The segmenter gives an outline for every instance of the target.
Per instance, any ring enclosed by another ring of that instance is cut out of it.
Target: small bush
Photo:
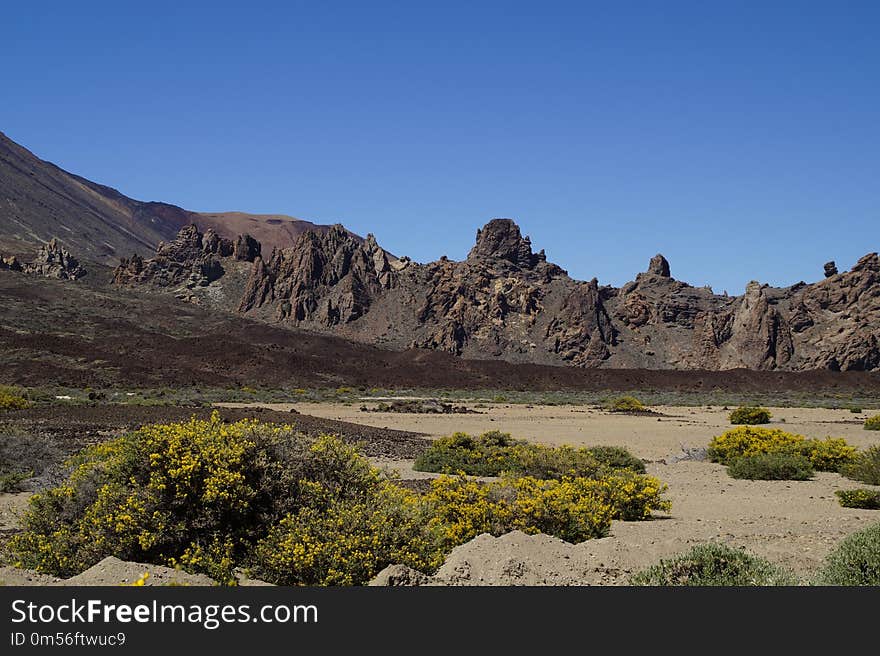
[[[441,544],[425,532],[418,496],[392,484],[384,483],[371,493],[360,499],[335,498],[325,507],[307,505],[288,515],[257,544],[252,574],[272,583],[283,585],[354,585],[366,583],[389,564],[404,564],[420,571],[434,571],[442,564],[445,552]]]
[[[817,583],[821,585],[844,586],[880,586],[880,522],[847,537],[829,554],[817,578]]]
[[[720,544],[698,545],[688,552],[669,559],[662,559],[660,563],[634,575],[630,580],[631,585],[648,586],[787,586],[796,584],[794,576],[765,560],[749,554],[744,551]]]
[[[636,457],[623,447],[613,446],[595,446],[587,449],[600,464],[610,469],[619,470],[619,469],[628,470],[638,473],[646,473],[645,463],[640,459]]]
[[[21,390],[15,387],[9,386],[0,386],[0,411],[5,410],[11,410],[24,409],[30,406],[30,402],[21,396]]]
[[[866,419],[864,425],[864,429],[869,430],[880,430],[880,415],[877,415]]]
[[[708,454],[711,461],[726,465],[736,458],[764,453],[787,451],[797,447],[805,440],[803,436],[786,432],[778,429],[742,426],[728,431],[712,440],[709,445]]]
[[[732,478],[754,480],[809,480],[814,475],[814,471],[808,459],[801,454],[784,453],[775,453],[759,454],[737,458],[730,462],[727,468],[728,473]]]
[[[839,490],[835,492],[841,506],[851,508],[874,510],[880,509],[880,491],[861,488],[850,490]]]
[[[420,454],[414,464],[414,470],[452,474],[459,472],[477,476],[498,476],[501,472],[511,470],[513,466],[512,446],[519,443],[508,434],[493,432],[476,437],[458,431],[450,436],[436,439],[424,453]]]
[[[847,478],[871,485],[880,485],[880,444],[869,448],[859,453],[849,462],[840,467],[840,473]]]
[[[849,412],[853,414],[861,414],[863,410],[859,407],[851,407],[850,409],[849,407]]]
[[[613,412],[647,412],[648,408],[638,399],[632,396],[623,396],[612,401],[608,409]]]
[[[810,439],[805,440],[794,447],[794,451],[808,458],[814,469],[818,471],[835,472],[854,461],[858,452],[856,448],[848,445],[844,439],[828,437],[824,440]]]
[[[22,483],[33,475],[32,472],[12,472],[8,473],[0,473],[0,493],[13,493],[22,491]]]
[[[751,406],[741,406],[730,413],[729,418],[731,424],[738,425],[751,425],[766,424],[770,422],[771,416],[770,411],[764,408]]]

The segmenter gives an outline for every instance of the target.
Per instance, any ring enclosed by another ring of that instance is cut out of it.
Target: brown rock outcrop
[[[396,273],[390,265],[389,257],[370,234],[363,243],[357,240],[340,225],[335,225],[325,234],[310,232],[303,233],[292,247],[274,252],[268,260],[256,259],[238,310],[246,313],[268,304],[273,305],[275,318],[280,321],[313,322],[320,326],[330,327],[351,322],[365,314],[374,298],[395,285]]]
[[[159,242],[155,257],[147,259],[135,254],[128,258],[122,258],[114,272],[113,283],[121,285],[131,285],[146,284],[158,287],[176,288],[182,286],[191,288],[207,286],[224,275],[223,260],[229,258],[252,261],[260,253],[259,243],[247,236],[240,237],[236,242],[219,236],[212,228],[201,233],[194,224],[181,229],[175,239],[169,242]]]
[[[22,272],[60,280],[77,280],[86,275],[87,271],[69,251],[61,246],[57,240],[53,238],[47,243],[41,246],[31,262],[22,264],[16,256],[0,256],[0,270],[7,270],[15,272]]]
[[[41,247],[32,261],[22,266],[24,272],[62,280],[76,280],[86,275],[87,271],[71,253],[60,245],[54,238]],[[13,268],[14,264],[9,267]]]
[[[224,263],[240,259],[254,262],[245,284],[235,288],[239,311],[256,319],[337,334],[348,339],[400,349],[411,347],[440,350],[471,358],[502,358],[510,361],[595,367],[635,368],[803,370],[807,369],[880,370],[880,260],[876,254],[865,255],[849,272],[837,272],[814,284],[802,283],[783,289],[752,283],[742,296],[717,295],[709,287],[694,287],[671,277],[669,263],[661,254],[652,258],[647,270],[619,289],[571,279],[564,270],[532,250],[530,241],[510,219],[494,219],[478,232],[476,242],[465,260],[456,262],[445,257],[426,265],[391,256],[370,235],[362,242],[337,225],[325,233],[303,233],[292,247],[261,257],[258,243],[244,236],[233,242],[191,228],[183,230],[175,241],[161,245],[155,259],[130,258],[116,271],[117,282],[201,285],[223,274]]]

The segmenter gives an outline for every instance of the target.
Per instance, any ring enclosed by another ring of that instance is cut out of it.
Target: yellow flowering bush
[[[110,554],[124,559],[174,566],[206,574],[223,583],[232,582],[234,569],[274,524],[304,505],[325,509],[337,498],[359,498],[377,486],[381,475],[351,447],[332,436],[313,438],[295,432],[292,426],[261,424],[251,419],[226,425],[215,412],[211,419],[143,427],[116,440],[87,449],[69,461],[70,476],[62,485],[33,496],[23,520],[24,531],[11,539],[10,548],[18,565],[59,576],[75,575]]]
[[[649,409],[638,399],[632,396],[624,396],[613,400],[609,406],[609,410],[613,412],[647,412]]]
[[[837,471],[849,464],[856,458],[857,450],[841,438],[808,439],[801,435],[786,432],[780,429],[748,426],[740,426],[712,439],[708,451],[710,460],[729,466],[735,459],[773,453],[791,453],[803,456],[810,461],[812,468],[821,471]]]
[[[16,565],[63,577],[79,573],[109,555],[204,573],[222,584],[236,584],[235,571],[243,568],[270,582],[289,585],[349,585],[366,583],[388,564],[401,563],[427,573],[435,571],[452,548],[482,533],[501,534],[517,528],[530,533],[545,532],[575,543],[607,534],[612,519],[646,519],[654,511],[669,511],[664,485],[651,476],[598,463],[594,456],[571,449],[547,449],[536,456],[522,444],[509,444],[504,434],[489,435],[482,441],[513,450],[531,468],[554,477],[511,476],[487,485],[461,475],[436,478],[422,496],[394,484],[350,446],[333,436],[310,437],[296,432],[292,426],[265,424],[250,420],[227,424],[214,412],[211,419],[147,426],[111,441],[88,448],[68,461],[69,475],[62,484],[32,497],[23,521],[23,530],[9,542]],[[601,454],[606,461],[632,465],[626,454],[611,448]],[[588,465],[589,476],[567,475],[571,462]]]
[[[785,451],[797,446],[805,440],[803,436],[786,432],[780,429],[774,429],[746,426],[740,426],[712,439],[709,445],[708,452],[710,460],[726,465],[736,458],[774,452]]]
[[[5,410],[14,410],[27,408],[31,405],[25,398],[21,396],[21,392],[17,387],[5,386],[0,386],[0,411]]]
[[[769,423],[772,415],[768,409],[754,406],[742,406],[730,412],[729,418],[730,424],[741,425],[750,425],[765,424]]]
[[[869,430],[880,430],[880,415],[877,415],[866,419],[864,423],[864,429]]]
[[[838,498],[840,505],[844,507],[871,510],[880,510],[880,491],[861,488],[850,490],[838,490],[834,492]]]
[[[850,445],[842,438],[835,438],[829,437],[823,440],[815,439],[808,439],[797,446],[797,452],[809,459],[814,469],[822,471],[836,472],[854,461],[858,452],[856,448]]]
[[[357,585],[366,583],[388,565],[400,563],[422,571],[434,571],[442,564],[445,553],[438,542],[426,528],[418,495],[388,482],[383,482],[364,499],[334,499],[327,508],[305,506],[284,518],[256,547],[252,573],[269,582],[284,585]]]

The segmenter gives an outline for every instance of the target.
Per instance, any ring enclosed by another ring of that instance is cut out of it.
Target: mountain
[[[123,255],[150,255],[160,242],[174,239],[180,229],[192,223],[202,230],[212,229],[221,236],[232,239],[243,233],[254,235],[268,249],[290,247],[299,235],[307,231],[327,231],[330,227],[283,215],[262,215],[237,212],[203,213],[189,211],[169,203],[136,201],[114,189],[82,178],[41,159],[0,132],[0,245],[5,250],[22,246],[38,246],[56,238],[81,258],[115,265]]]
[[[708,287],[694,287],[672,277],[670,264],[661,254],[652,259],[646,271],[620,288],[599,285],[598,280],[578,281],[537,252],[512,219],[494,219],[477,232],[475,245],[463,262],[442,259],[424,265],[389,255],[371,235],[358,241],[337,224],[324,233],[306,232],[291,247],[272,251],[236,242],[219,247],[216,234],[189,228],[152,260],[128,262],[116,269],[115,284],[167,290],[194,302],[236,312],[264,322],[303,329],[397,350],[416,348],[443,351],[467,358],[594,368],[720,370],[880,370],[880,259],[876,253],[867,254],[849,271],[841,273],[829,262],[822,281],[778,289],[752,281],[742,296],[715,295]]]

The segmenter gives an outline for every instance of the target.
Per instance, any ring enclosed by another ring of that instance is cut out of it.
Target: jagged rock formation
[[[833,276],[838,274],[838,271],[835,261],[828,261],[824,266],[824,274],[826,278]]]
[[[76,280],[86,275],[87,271],[71,253],[60,245],[57,240],[53,238],[39,249],[31,262],[23,264],[14,256],[0,257],[0,270],[8,270],[33,274],[60,280]]]
[[[267,261],[257,258],[238,310],[245,313],[268,304],[274,306],[276,319],[280,321],[309,322],[327,328],[354,321],[366,312],[376,297],[394,286],[396,277],[387,253],[379,247],[373,235],[369,235],[363,243],[355,239],[340,225],[335,225],[325,234],[305,232],[291,248],[274,251]]]
[[[325,233],[303,233],[292,246],[261,258],[259,245],[245,239],[232,243],[206,232],[185,229],[175,241],[161,246],[154,260],[128,259],[117,271],[117,282],[126,284],[190,280],[189,284],[208,285],[224,275],[226,264],[237,259],[253,262],[236,310],[256,319],[335,334],[346,338],[396,349],[417,348],[440,350],[471,358],[502,358],[509,361],[596,367],[670,369],[807,369],[880,370],[880,261],[875,253],[864,257],[849,272],[832,273],[820,282],[779,289],[752,282],[742,296],[717,295],[708,287],[694,287],[671,277],[669,262],[660,254],[651,259],[646,271],[620,288],[573,280],[541,252],[534,253],[529,239],[511,219],[494,219],[477,232],[476,242],[465,260],[457,262],[444,258],[424,265],[389,255],[371,235],[363,242],[336,225]]]
[[[259,257],[261,245],[248,235],[242,235],[235,241],[220,237],[214,230],[208,229],[202,234],[194,224],[181,229],[175,239],[169,242],[159,242],[155,258],[145,259],[136,254],[122,260],[114,272],[113,283],[121,285],[131,285],[146,284],[158,287],[204,287],[224,276],[223,260],[227,258],[238,260],[253,261]]]

